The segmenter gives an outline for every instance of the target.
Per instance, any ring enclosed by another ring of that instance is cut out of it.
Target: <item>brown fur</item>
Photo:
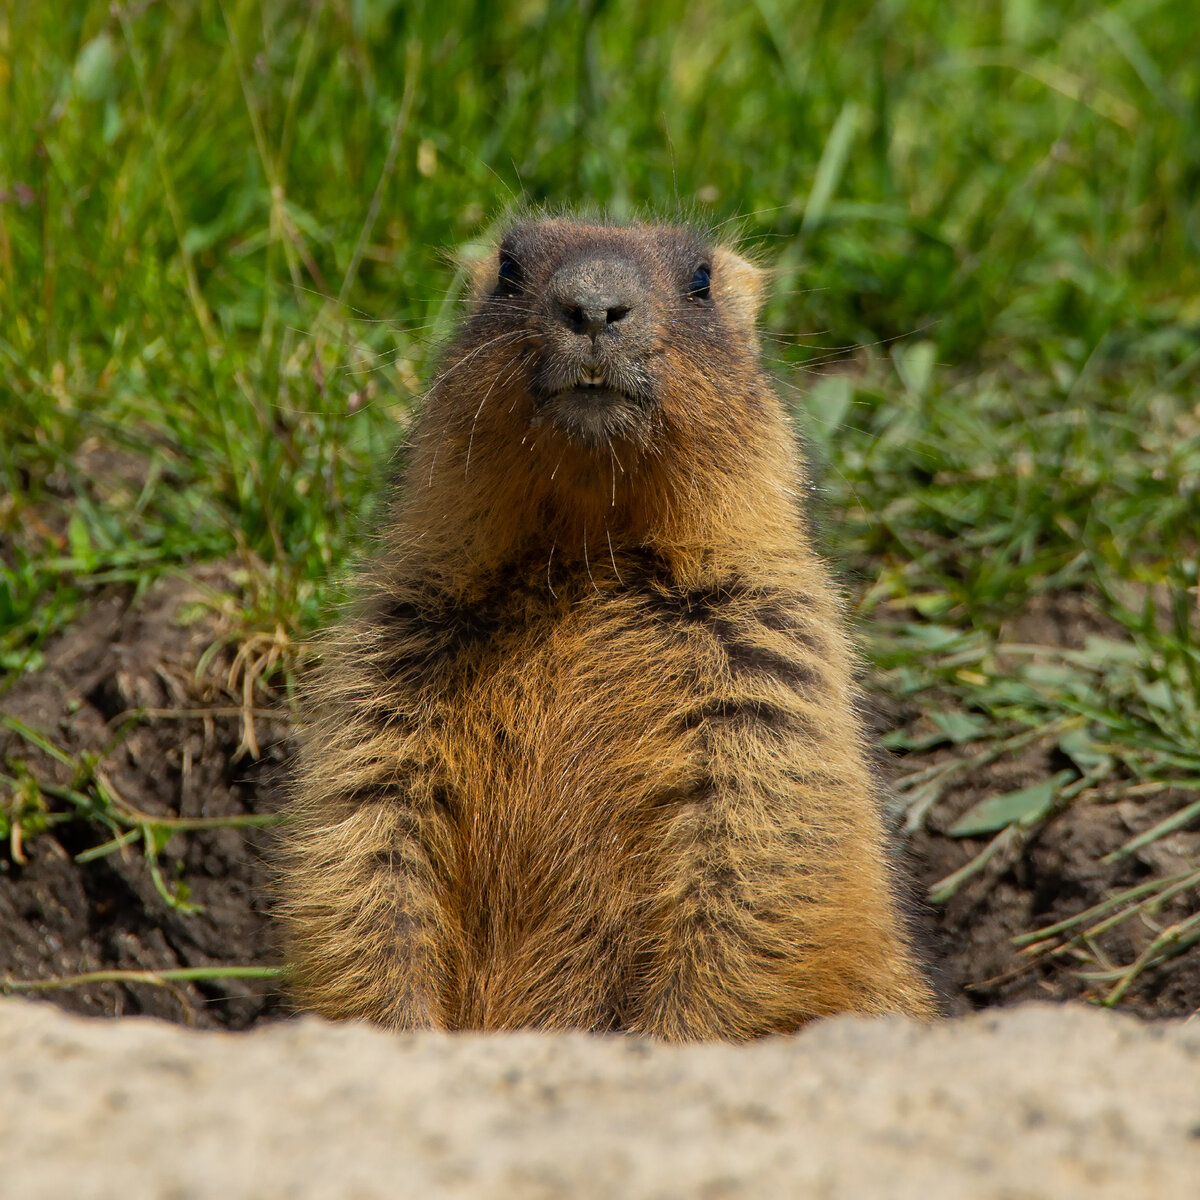
[[[758,359],[754,329],[761,273],[735,254],[680,228],[594,226],[556,219],[522,225],[509,237],[526,275],[520,295],[498,296],[495,258],[420,418],[386,526],[386,545],[358,610],[331,638],[313,700],[281,878],[290,960],[298,1002],[332,1017],[364,1017],[394,1028],[629,1030],[673,1040],[752,1037],[837,1011],[931,1015],[933,1001],[905,940],[879,808],[855,707],[854,662],[836,592],[804,529],[799,463],[785,416]],[[646,351],[613,363],[643,373],[646,403],[617,412],[606,445],[579,444],[538,397],[538,373],[573,347],[546,307],[545,280],[580,254],[629,258],[644,281],[634,330]],[[683,293],[698,260],[711,264],[711,297],[701,303]]]

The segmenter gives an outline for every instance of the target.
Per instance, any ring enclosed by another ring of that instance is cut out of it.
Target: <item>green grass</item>
[[[1047,790],[1008,798],[973,818],[974,833],[1011,840],[1102,784],[1115,794],[1200,775],[1200,596],[1197,591],[1200,466],[1200,34],[1193,0],[1135,0],[1114,4],[983,2],[606,4],[603,0],[441,5],[377,0],[210,0],[181,4],[74,2],[0,5],[0,668],[15,676],[100,585],[236,555],[250,571],[246,625],[302,632],[321,619],[437,344],[457,317],[455,259],[518,203],[597,206],[617,216],[682,212],[731,231],[779,270],[768,339],[816,459],[831,548],[858,584],[884,686],[922,706],[926,720],[893,736],[896,748],[970,741],[977,757],[1029,735],[1057,738],[1065,768]],[[1121,634],[1071,655],[1005,647],[1004,624],[1040,592],[1082,590]],[[95,441],[151,459],[150,479],[122,505],[97,505],[78,460]],[[914,826],[937,805],[947,777],[905,779],[898,798]]]

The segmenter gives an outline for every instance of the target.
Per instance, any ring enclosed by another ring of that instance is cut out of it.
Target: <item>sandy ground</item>
[[[924,1027],[899,1019],[834,1018],[792,1036],[741,1046],[670,1047],[629,1038],[528,1034],[493,1036],[401,1035],[306,1018],[237,1033],[191,1031],[147,1018],[86,1020],[42,1003],[0,1000],[0,1195],[16,1198],[255,1198],[475,1197],[496,1200],[776,1197],[1053,1200],[1193,1200],[1200,1192],[1200,1021],[1150,1023],[1082,1007],[1026,1006]]]

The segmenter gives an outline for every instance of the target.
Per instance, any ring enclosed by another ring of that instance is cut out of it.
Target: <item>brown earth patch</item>
[[[1200,910],[1200,887],[1191,886],[1154,910],[1141,913],[1086,941],[1054,951],[1023,949],[1012,940],[1074,916],[1142,883],[1200,869],[1200,819],[1112,862],[1106,856],[1196,799],[1196,792],[1168,789],[1123,799],[1116,788],[1100,786],[997,855],[941,905],[923,904],[917,925],[927,932],[930,959],[940,978],[947,1012],[956,1015],[983,1007],[1029,1000],[1104,1000],[1116,983],[1115,973],[1131,965],[1160,932]],[[948,785],[922,827],[906,840],[906,855],[915,885],[924,894],[975,858],[990,839],[951,837],[947,830],[981,799],[1034,785],[1070,764],[1051,738],[1005,756]],[[1035,596],[1002,627],[999,642],[1080,650],[1092,636],[1123,640],[1126,633],[1084,592],[1054,592]],[[1146,1017],[1186,1016],[1200,1010],[1200,952],[1193,948],[1139,976],[1120,1001],[1120,1007]],[[985,748],[980,744],[909,754],[888,764],[888,774],[903,774]],[[879,706],[880,733],[920,719],[917,707],[885,700]]]
[[[218,599],[232,587],[223,570],[210,568],[185,578],[163,578],[139,598],[123,587],[102,594],[70,628],[46,647],[43,669],[20,678],[0,699],[0,713],[11,721],[0,729],[0,770],[10,777],[33,778],[53,788],[80,788],[79,771],[12,728],[13,721],[46,739],[76,765],[95,761],[95,774],[125,814],[144,814],[148,818],[234,818],[274,812],[279,805],[289,725],[262,686],[253,690],[250,713],[242,711],[246,695],[229,681],[233,646],[202,658],[228,630]],[[153,970],[235,964],[268,965],[275,961],[264,857],[271,831],[258,828],[216,828],[175,833],[156,859],[165,889],[183,888],[196,913],[172,907],[160,893],[140,841],[88,863],[75,860],[105,840],[105,830],[88,821],[61,819],[72,807],[68,799],[51,798],[51,827],[24,842],[13,839],[0,855],[0,978],[39,979],[112,969]],[[106,983],[46,993],[58,1004],[78,1012],[107,1015],[143,1012],[201,1027],[249,1025],[278,1007],[271,985],[228,980],[168,986]],[[0,784],[0,803],[14,804],[13,789]]]
[[[1190,802],[1195,793],[1165,791],[1133,801],[1076,803],[1006,854],[1002,852],[943,904],[925,912],[935,970],[940,974],[948,1012],[955,1016],[974,1009],[1024,1000],[1102,1000],[1115,985],[1115,977],[1091,977],[1131,965],[1161,930],[1195,913],[1199,897],[1195,887],[1172,898],[1155,912],[1136,915],[1082,945],[1047,954],[1020,949],[1012,939],[1076,915],[1139,883],[1192,869],[1200,862],[1200,830],[1178,831],[1109,864],[1103,856]],[[950,788],[928,825],[908,839],[908,856],[915,879],[922,888],[930,888],[968,863],[986,844],[986,839],[946,837],[945,831],[954,820],[984,796],[1022,788],[1049,776],[1059,765],[1047,751],[1032,748],[1017,759],[998,762],[970,780]],[[1194,949],[1142,974],[1122,999],[1120,1007],[1146,1017],[1186,1016],[1200,1009],[1200,959]]]

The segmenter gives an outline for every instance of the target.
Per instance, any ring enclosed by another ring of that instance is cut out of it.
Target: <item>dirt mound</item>
[[[242,1197],[252,1200],[316,1197],[488,1197],[492,1200],[663,1200],[780,1197],[1012,1200],[1191,1200],[1200,1168],[1200,1027],[1176,1023],[1143,1026],[1130,1018],[1073,1006],[1033,1006],[923,1027],[900,1019],[836,1018],[749,1045],[672,1047],[627,1037],[550,1034],[397,1036],[351,1023],[332,1026],[310,1017],[245,1034],[197,1034],[149,1021],[83,1022],[42,1006],[0,1000],[0,1053],[13,1086],[0,1090],[0,1156],[8,1195],[40,1198]]]

